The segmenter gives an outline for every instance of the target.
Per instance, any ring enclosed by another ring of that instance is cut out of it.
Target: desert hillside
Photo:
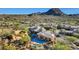
[[[56,9],[50,9],[49,11],[41,13],[26,14],[22,15],[22,14],[20,15],[16,14],[18,15],[14,15],[6,14],[0,15],[0,49],[4,50],[8,49],[6,50],[19,50],[23,49],[24,50],[28,49],[33,50],[40,50],[38,49],[42,50],[46,49],[47,50],[64,50],[62,49],[66,50],[79,49],[79,15],[69,15],[65,14],[57,8],[58,9],[54,8]],[[38,40],[40,38],[40,40],[45,40],[43,44],[43,41],[39,42],[40,43],[34,42],[32,41],[34,40]],[[54,41],[56,42],[52,41],[53,36],[52,38],[52,32],[54,36],[56,36],[54,40],[56,40]],[[43,36],[39,37],[41,35]],[[55,44],[52,44],[53,42]],[[41,34],[45,34],[43,35]],[[52,43],[50,43],[51,41]]]

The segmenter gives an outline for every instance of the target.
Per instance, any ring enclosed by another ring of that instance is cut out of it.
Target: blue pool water
[[[36,42],[42,44],[48,42],[47,40],[39,39],[36,34],[32,34],[31,37],[31,41]]]

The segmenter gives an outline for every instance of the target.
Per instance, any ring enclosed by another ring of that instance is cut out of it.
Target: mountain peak
[[[45,11],[43,14],[50,15],[57,15],[55,16],[66,15],[58,8],[53,8],[49,9],[46,13]]]

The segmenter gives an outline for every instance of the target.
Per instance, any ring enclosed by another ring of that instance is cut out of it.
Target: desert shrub
[[[26,32],[24,31],[22,31],[20,34],[20,36],[23,38],[21,40],[24,42],[29,41],[31,39],[26,30]],[[26,33],[26,34],[25,35],[25,33]]]
[[[73,41],[77,40],[77,38],[72,36],[66,36],[65,39],[71,42],[75,42]]]
[[[79,34],[75,34],[77,33],[73,34],[74,37],[79,38]]]
[[[14,29],[16,30],[21,29],[19,27],[21,24],[17,22],[14,24]]]
[[[3,46],[3,50],[16,50],[16,47],[14,45],[10,44],[11,45],[5,44]]]
[[[27,32],[29,31],[28,28],[28,27],[24,28],[21,30]]]
[[[55,47],[53,48],[56,50],[71,50],[71,46],[70,48],[68,45],[58,41]]]
[[[25,36],[20,36],[23,38],[21,39],[24,43],[25,42],[30,40],[30,37],[27,35]]]
[[[6,35],[11,34],[12,30],[10,29],[2,28],[4,29],[0,29],[0,35],[1,35],[8,34]]]

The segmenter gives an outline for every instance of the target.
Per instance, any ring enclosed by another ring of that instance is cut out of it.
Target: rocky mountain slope
[[[58,8],[52,8],[50,9],[46,12],[42,13],[48,15],[53,15],[57,16],[66,15]]]

